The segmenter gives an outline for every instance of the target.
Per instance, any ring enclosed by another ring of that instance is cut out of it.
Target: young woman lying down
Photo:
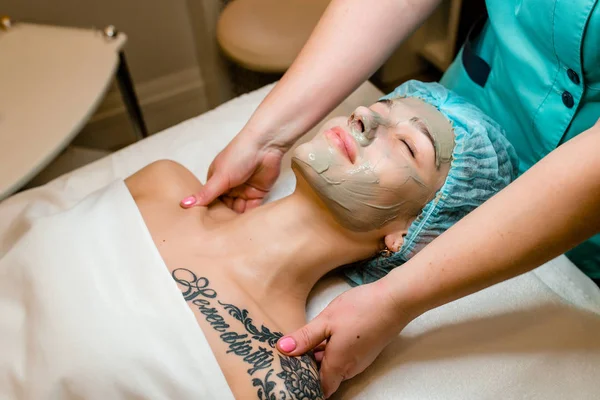
[[[181,209],[178,204],[181,197],[199,190],[201,183],[191,172],[171,161],[156,161],[128,178],[93,193],[70,210],[37,221],[26,235],[0,260],[0,342],[12,344],[0,356],[0,393],[8,398],[147,399],[318,399],[323,397],[314,356],[288,357],[276,351],[275,343],[283,334],[306,324],[305,306],[310,289],[325,274],[345,264],[347,277],[355,284],[371,283],[394,267],[403,263],[455,222],[509,183],[516,174],[515,155],[496,122],[439,85],[409,82],[369,108],[360,106],[349,118],[335,118],[325,123],[315,139],[295,149],[292,167],[298,181],[294,194],[239,216],[217,200],[207,208]]]

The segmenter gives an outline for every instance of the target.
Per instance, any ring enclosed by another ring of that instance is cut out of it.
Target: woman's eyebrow
[[[427,126],[427,125],[421,118],[417,117],[412,117],[409,121],[410,124],[422,133],[427,136],[430,141],[431,142],[434,149],[434,153],[437,160],[438,153],[437,155],[437,150],[435,144],[435,140],[431,134]]]
[[[393,100],[387,99],[383,99],[376,102],[386,105],[389,108],[391,109],[393,105]]]

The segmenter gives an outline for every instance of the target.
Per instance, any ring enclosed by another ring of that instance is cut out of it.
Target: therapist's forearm
[[[262,143],[286,150],[303,134],[310,129],[380,67],[397,45],[411,34],[414,29],[424,21],[441,0],[332,0],[310,38],[288,71],[255,112],[244,129],[250,134],[256,134]]]
[[[402,313],[410,312],[414,317],[428,310],[530,270],[561,254],[600,231],[600,122],[594,127],[556,149],[517,180],[431,243],[410,261],[390,273],[385,279],[385,285]]]

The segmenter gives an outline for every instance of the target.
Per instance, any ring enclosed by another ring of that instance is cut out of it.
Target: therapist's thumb
[[[277,343],[278,350],[283,353],[290,356],[297,356],[302,355],[316,347],[329,337],[326,319],[318,317],[303,327],[294,332],[279,339]]]
[[[230,189],[229,185],[229,181],[218,174],[213,174],[199,192],[183,199],[180,204],[184,208],[189,208],[195,206],[207,206],[225,192]]]

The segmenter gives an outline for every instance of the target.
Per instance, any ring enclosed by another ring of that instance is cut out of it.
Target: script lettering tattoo
[[[271,347],[275,347],[276,343],[283,335],[278,332],[271,332],[268,328],[263,325],[262,324],[260,330],[252,323],[252,319],[248,317],[248,310],[241,310],[236,306],[218,301],[229,314],[242,323],[247,331],[251,334],[253,339],[268,343]]]
[[[257,388],[257,400],[295,400],[324,399],[315,362],[312,354],[299,357],[290,357],[277,354],[281,372],[276,373],[272,365],[275,361],[274,352],[277,340],[282,337],[283,333],[271,331],[267,326],[261,324],[259,329],[254,323],[247,310],[217,299],[218,293],[209,287],[210,283],[206,277],[199,277],[190,270],[180,268],[173,271],[171,275],[179,286],[185,300],[195,306],[211,328],[220,333],[219,337],[228,347],[226,354],[235,355],[251,367],[246,371],[252,377],[252,385]],[[241,333],[227,323],[221,312],[228,314],[240,323],[242,329]],[[258,345],[255,341],[265,344],[266,347]]]
[[[202,295],[204,297],[212,299],[217,296],[216,292],[208,287],[209,283],[208,279],[202,277],[198,277],[192,272],[186,269],[177,269],[173,271],[172,275],[177,284],[181,286],[183,295],[185,300],[188,301],[195,299],[198,295]]]

